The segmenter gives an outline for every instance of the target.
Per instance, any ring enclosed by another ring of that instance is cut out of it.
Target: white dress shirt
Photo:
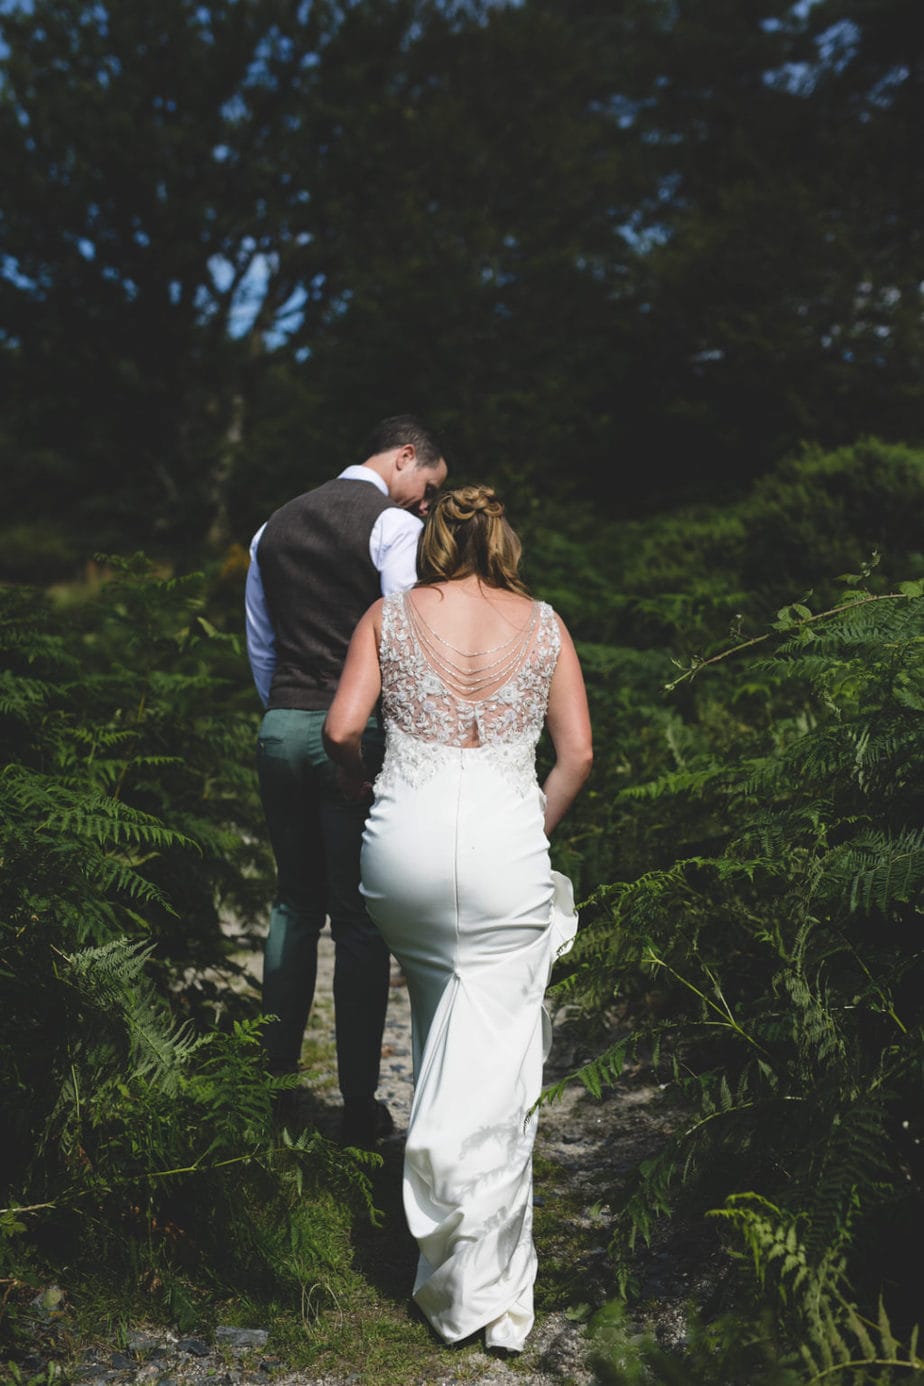
[[[373,526],[369,541],[370,559],[379,573],[382,596],[410,588],[417,580],[417,548],[423,522],[409,511],[391,506],[380,515]],[[258,545],[266,524],[255,533],[250,545],[250,560],[245,589],[245,619],[247,652],[255,685],[264,708],[268,705],[272,680],[276,662],[275,637],[269,616],[257,556]],[[388,491],[385,481],[375,472],[361,464],[348,466],[338,478],[371,482],[387,497]]]

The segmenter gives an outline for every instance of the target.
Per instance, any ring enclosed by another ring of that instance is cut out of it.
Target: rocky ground
[[[650,1073],[628,1070],[619,1085],[597,1100],[576,1084],[540,1111],[536,1145],[536,1238],[540,1256],[536,1326],[523,1354],[507,1359],[468,1342],[465,1352],[447,1348],[422,1375],[407,1375],[407,1386],[439,1386],[465,1382],[486,1386],[588,1386],[602,1379],[593,1366],[593,1343],[587,1328],[593,1313],[613,1295],[613,1272],[607,1257],[608,1201],[635,1164],[662,1144],[673,1120]],[[337,1375],[288,1370],[272,1349],[271,1325],[227,1323],[202,1336],[137,1326],[116,1343],[86,1348],[78,1365],[57,1378],[89,1386],[252,1386],[375,1386],[358,1359],[354,1370]],[[380,1094],[396,1120],[395,1134],[382,1145],[383,1167],[376,1173],[377,1199],[389,1214],[387,1237],[371,1230],[357,1239],[356,1254],[364,1276],[404,1314],[420,1317],[408,1296],[416,1253],[400,1214],[401,1157],[412,1093],[409,1003],[399,970],[394,970],[383,1052]],[[688,1305],[703,1297],[716,1272],[705,1246],[683,1245],[683,1231],[672,1230],[638,1255],[638,1330],[652,1332],[663,1347],[676,1348],[683,1343]],[[332,1074],[321,1069],[307,1073],[304,1098],[314,1122],[333,1137],[341,1111]],[[580,1060],[566,1014],[555,1017],[553,1050],[545,1070],[550,1084]],[[333,945],[327,933],[322,938],[314,1028],[330,1026]],[[38,1332],[35,1359],[0,1381],[45,1386],[56,1377]],[[35,1305],[37,1328],[52,1323],[57,1312],[54,1286]],[[317,1053],[331,1055],[332,1035],[320,1035]]]

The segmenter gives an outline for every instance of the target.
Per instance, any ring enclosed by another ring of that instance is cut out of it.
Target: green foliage
[[[659,1217],[710,1217],[734,1269],[725,1305],[747,1314],[763,1303],[778,1322],[779,1363],[839,1383],[890,1380],[889,1371],[919,1369],[912,1334],[920,1309],[906,1275],[924,1226],[924,1033],[922,925],[924,910],[924,588],[913,546],[900,555],[912,572],[884,574],[877,554],[845,573],[823,576],[823,605],[813,593],[776,601],[763,629],[717,628],[718,587],[701,613],[703,641],[689,646],[656,691],[661,646],[631,651],[623,685],[601,710],[605,739],[618,728],[619,744],[594,771],[596,827],[609,844],[611,875],[586,892],[576,947],[559,965],[557,993],[573,1015],[582,1013],[595,1056],[574,1074],[593,1094],[614,1087],[627,1057],[648,1064],[665,1084],[664,1103],[676,1111],[674,1137],[612,1194],[614,1264],[621,1292],[632,1295],[634,1250],[651,1237]],[[821,476],[859,483],[866,444],[853,454],[795,464],[775,485],[794,494]],[[920,486],[921,458],[895,457],[901,487]],[[590,669],[620,670],[620,650],[590,660]],[[808,506],[802,529],[811,534],[820,514]],[[650,529],[665,534],[674,520],[660,519]],[[846,524],[845,535],[863,522],[858,510]],[[870,492],[866,522],[878,531]],[[680,563],[668,581],[683,587]]]
[[[589,1324],[590,1360],[598,1380],[609,1386],[801,1386],[801,1372],[780,1361],[775,1325],[767,1314],[751,1323],[743,1323],[739,1317],[723,1316],[705,1324],[695,1306],[687,1306],[687,1328],[682,1349],[673,1351],[660,1346],[653,1336],[634,1325],[623,1300],[609,1300],[591,1318]]]
[[[0,1269],[67,1265],[154,1292],[172,1314],[185,1286],[246,1287],[248,1294],[282,1293],[297,1305],[304,1282],[344,1265],[351,1210],[372,1211],[364,1165],[310,1131],[294,1138],[273,1119],[273,1098],[292,1080],[268,1076],[253,995],[234,985],[241,969],[229,952],[244,945],[271,888],[253,765],[255,729],[239,639],[219,629],[222,594],[201,575],[161,578],[144,558],[109,559],[110,576],[90,598],[61,602],[27,589],[0,589],[0,639],[5,665],[0,681],[0,1099],[4,1112]]]
[[[798,726],[815,712],[805,700],[796,702],[758,660],[785,608],[798,641],[820,640],[819,614],[863,594],[856,585],[837,581],[839,573],[854,571],[871,597],[893,590],[924,567],[918,515],[924,510],[924,453],[871,440],[828,454],[809,451],[779,467],[743,498],[723,507],[682,507],[646,519],[604,525],[595,511],[576,509],[558,517],[552,530],[540,511],[527,518],[524,533],[527,572],[535,591],[560,609],[575,637],[588,675],[597,757],[593,778],[561,833],[580,891],[589,894],[600,881],[630,881],[683,855],[709,855],[725,840],[726,798],[719,793],[699,797],[692,812],[687,802],[663,796],[667,775],[678,790],[685,776],[713,778],[754,741],[757,754],[790,716]],[[876,549],[883,557],[864,580],[859,574]],[[798,518],[798,544],[786,538],[787,525]],[[697,669],[705,675],[693,688],[689,674]],[[814,613],[806,624],[792,607]],[[829,522],[832,506],[840,514],[836,529]],[[740,649],[732,671],[728,648]],[[896,700],[917,695],[898,688]],[[759,575],[752,555],[762,555]],[[630,805],[622,790],[639,798]]]
[[[0,748],[5,766],[0,786],[4,801],[6,879],[19,907],[43,915],[53,899],[54,924],[66,946],[104,941],[115,926],[148,929],[158,940],[158,954],[174,962],[216,962],[223,954],[218,910],[233,911],[245,926],[263,902],[268,864],[266,850],[258,846],[260,815],[250,755],[256,720],[242,698],[240,638],[221,631],[205,618],[206,586],[201,575],[163,579],[140,557],[111,561],[113,573],[91,601],[56,607],[34,589],[4,588],[0,635],[5,667],[0,680]]]

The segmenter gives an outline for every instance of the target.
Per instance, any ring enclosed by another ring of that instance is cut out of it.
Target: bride
[[[533,1324],[532,1151],[536,1123],[529,1110],[539,1095],[551,1028],[542,1001],[555,956],[570,946],[577,924],[569,881],[551,869],[548,838],[587,780],[592,760],[590,717],[580,664],[567,628],[548,603],[532,601],[518,574],[521,546],[493,489],[479,484],[445,492],[432,506],[422,535],[417,586],[374,603],[356,628],[324,732],[327,751],[339,767],[343,792],[356,799],[372,793],[361,757],[361,735],[380,698],[388,740],[363,838],[362,889],[368,909],[406,975],[412,1011],[415,1091],[405,1147],[403,1204],[421,1253],[413,1296],[443,1340],[452,1343],[484,1328],[486,1346],[520,1351]],[[534,755],[543,727],[547,728],[556,759],[540,790]]]

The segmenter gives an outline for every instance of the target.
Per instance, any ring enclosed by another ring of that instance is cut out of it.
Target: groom
[[[264,953],[263,1013],[279,1017],[268,1024],[264,1035],[272,1072],[296,1072],[316,981],[318,938],[328,916],[335,947],[334,995],[338,1078],[344,1106],[340,1136],[344,1144],[369,1149],[394,1127],[386,1106],[375,1099],[389,983],[389,953],[367,914],[359,888],[359,860],[366,805],[346,800],[339,790],[334,767],[322,749],[321,730],[356,622],[374,599],[414,585],[421,520],[448,474],[442,448],[434,433],[412,414],[381,419],[366,440],[362,462],[277,509],[252,538],[245,597],[247,646],[253,678],[265,710],[258,736],[257,764],[262,802],[277,869],[277,886]],[[373,767],[382,755],[381,730],[372,718],[367,729],[367,763]]]

